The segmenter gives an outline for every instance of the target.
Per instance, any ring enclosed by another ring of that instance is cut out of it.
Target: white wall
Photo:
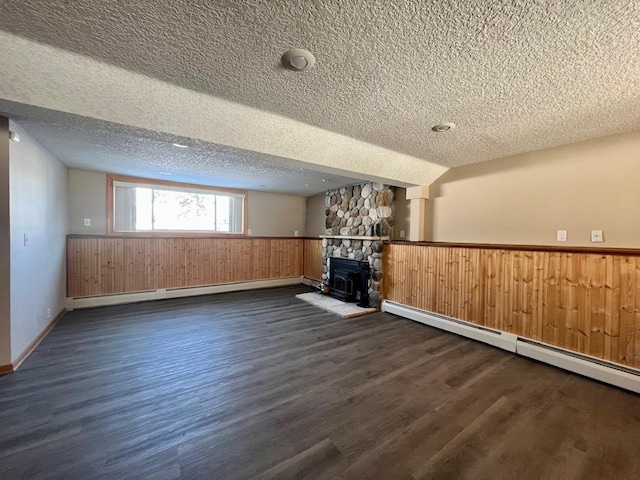
[[[11,276],[11,329],[12,361],[16,359],[45,328],[52,319],[64,308],[66,295],[66,275],[65,246],[68,229],[68,179],[66,167],[40,145],[16,123],[11,120],[10,129],[18,132],[21,137],[20,143],[11,142],[10,149]],[[28,234],[28,245],[24,244],[24,234]]]
[[[298,231],[299,236],[305,236],[306,202],[305,197],[278,194],[256,191],[249,191],[247,204],[248,214],[248,227],[251,231],[251,236],[294,236],[294,231]],[[105,235],[107,231],[106,208],[106,173],[69,169],[69,216],[70,234],[77,234]],[[84,227],[84,218],[91,219],[91,227]]]
[[[426,223],[433,228],[426,236],[436,241],[569,246],[640,247],[640,223],[637,216],[640,211],[640,131],[637,131],[510,157],[449,170],[431,186]],[[591,229],[603,229],[605,243],[590,243]],[[556,242],[557,229],[568,230],[568,242]]]
[[[9,170],[9,124],[6,118],[0,117],[0,366],[7,366],[12,362],[11,353],[10,308],[10,223],[10,204],[9,193],[10,189]]]

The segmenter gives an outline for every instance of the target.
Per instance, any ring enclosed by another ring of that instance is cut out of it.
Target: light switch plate
[[[557,241],[562,242],[566,242],[568,233],[567,230],[557,230]]]
[[[400,234],[399,232],[400,238],[405,238],[405,230],[400,230]]]
[[[592,230],[591,233],[591,242],[594,243],[599,243],[603,242],[603,231],[601,230]]]

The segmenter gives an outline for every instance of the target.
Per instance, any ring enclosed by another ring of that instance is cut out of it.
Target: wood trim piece
[[[8,364],[6,365],[0,365],[0,376],[8,374],[13,372],[13,366],[12,364]]]
[[[67,312],[67,308],[63,308],[42,331],[25,349],[12,363],[12,365],[0,367],[0,375],[3,374],[3,368],[6,367],[11,367],[11,371],[5,371],[4,373],[8,373],[15,372],[40,344]]]
[[[467,248],[512,251],[535,251],[548,252],[571,253],[581,253],[613,255],[640,256],[640,249],[623,248],[584,247],[533,245],[495,244],[468,243],[432,242],[424,241],[414,242],[403,240],[391,240],[384,243],[390,245],[409,245],[439,247]]]
[[[166,238],[205,238],[209,237],[226,238],[245,237],[248,227],[248,191],[221,187],[166,181],[136,177],[112,174],[106,174],[106,184],[107,196],[106,201],[107,207],[107,235],[111,235],[123,237],[137,237],[146,238],[151,237],[155,238],[159,237]],[[114,220],[114,208],[113,185],[113,181],[118,181],[134,183],[142,183],[150,185],[155,185],[206,190],[215,192],[239,194],[244,195],[242,218],[242,233],[182,232],[117,232],[113,230]]]

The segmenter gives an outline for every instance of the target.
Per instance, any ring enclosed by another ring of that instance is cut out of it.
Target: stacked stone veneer
[[[338,190],[331,190],[326,192],[326,235],[355,237],[368,236],[391,236],[394,224],[394,192],[392,187],[377,183],[366,183],[345,187]],[[328,282],[329,277],[328,258],[346,258],[361,261],[366,260],[370,263],[369,298],[370,307],[378,308],[382,297],[383,263],[383,241],[357,238],[324,238],[322,251],[323,259],[323,281]]]
[[[394,195],[393,188],[379,183],[366,183],[327,191],[325,200],[326,210],[325,226],[327,235],[358,236],[391,236],[394,224]]]

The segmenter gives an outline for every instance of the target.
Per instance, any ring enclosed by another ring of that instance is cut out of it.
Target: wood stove
[[[370,273],[370,267],[368,261],[360,261],[334,257],[330,258],[329,279],[329,294],[333,297],[346,302],[358,302],[358,306],[369,308],[368,284]]]

